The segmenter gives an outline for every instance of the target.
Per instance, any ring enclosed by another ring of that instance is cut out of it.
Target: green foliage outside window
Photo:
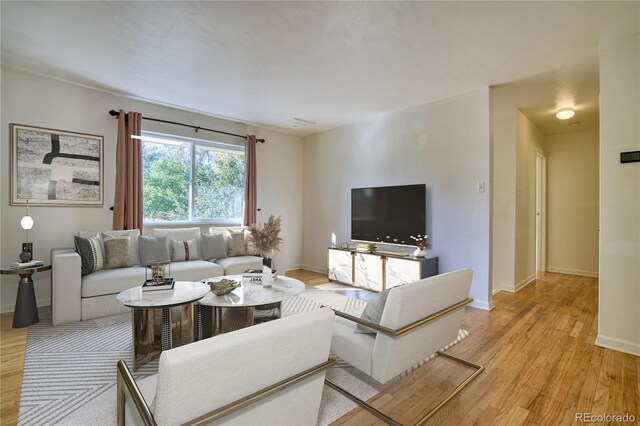
[[[192,148],[190,143],[172,144],[144,142],[143,149],[143,200],[145,221],[186,221],[190,220],[189,205],[191,181],[191,156]],[[245,166],[243,153],[216,149],[207,146],[195,145],[195,172],[193,177],[194,193],[192,219],[202,219],[241,218],[244,198],[244,180]]]
[[[241,218],[244,198],[244,177],[245,169],[244,154],[196,148],[195,165],[194,215],[195,219],[218,218]]]

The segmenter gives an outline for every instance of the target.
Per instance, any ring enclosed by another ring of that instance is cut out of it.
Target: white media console
[[[438,274],[438,257],[428,258],[419,258],[386,252],[376,252],[372,253],[336,248],[328,248],[328,280],[376,291],[382,291],[388,288],[426,278]]]

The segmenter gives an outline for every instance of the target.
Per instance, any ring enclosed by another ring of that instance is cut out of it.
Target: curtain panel
[[[243,225],[248,226],[256,223],[257,207],[257,185],[256,136],[254,135],[248,135],[245,144],[245,197],[243,219]]]
[[[113,230],[119,230],[138,229],[142,232],[143,219],[142,164],[142,143],[140,139],[136,139],[131,136],[140,137],[142,128],[142,115],[137,112],[126,113],[120,109],[118,120],[118,133],[116,153],[116,175],[113,220]]]

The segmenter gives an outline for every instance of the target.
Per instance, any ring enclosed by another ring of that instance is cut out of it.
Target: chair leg
[[[359,398],[336,384],[325,378],[325,384],[331,388],[337,391],[364,409],[385,422],[390,425],[397,426],[402,426],[402,424],[396,421]]]
[[[421,426],[434,415],[480,374],[484,371],[485,367],[459,357],[439,351],[438,350],[437,354],[463,364],[476,370],[468,377],[432,408],[411,424],[414,426]],[[345,396],[364,409],[390,425],[397,426],[403,425],[356,396],[327,379],[325,379],[325,384]]]
[[[431,409],[420,417],[417,421],[413,423],[414,426],[418,426],[422,425],[434,415],[479,375],[485,370],[485,367],[467,360],[444,352],[438,351],[437,354],[445,357],[472,368],[477,369],[472,374],[455,388]]]

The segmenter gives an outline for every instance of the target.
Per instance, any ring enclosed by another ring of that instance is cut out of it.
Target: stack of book
[[[10,264],[10,268],[13,269],[18,269],[33,268],[41,266],[45,265],[44,264],[44,262],[39,260],[33,260],[31,261],[22,263],[20,262],[15,262]]]
[[[247,269],[242,275],[242,283],[245,284],[245,283],[250,284],[262,284],[263,273],[262,269]]]
[[[254,284],[263,285],[263,270],[259,269],[247,269],[242,275],[242,284]],[[273,281],[277,278],[277,271],[273,269],[272,274]]]
[[[167,278],[162,281],[158,282],[151,280],[147,280],[142,286],[142,292],[161,291],[172,291],[174,288],[174,284],[175,282],[173,278]]]

